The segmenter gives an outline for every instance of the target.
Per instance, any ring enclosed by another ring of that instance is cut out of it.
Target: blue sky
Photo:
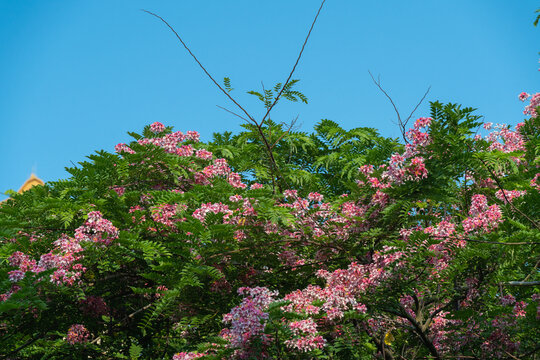
[[[234,1],[210,0],[123,0],[24,0],[0,0],[0,140],[1,162],[0,191],[18,189],[33,169],[45,182],[67,177],[64,167],[83,160],[96,149],[113,150],[115,143],[129,141],[126,131],[140,131],[145,124],[158,121],[182,131],[198,130],[204,140],[210,139],[213,132],[239,130],[240,121],[215,106],[233,107],[205,76],[165,26],[156,19],[139,10],[143,8],[159,14],[169,21],[216,78],[231,77],[234,90],[233,95],[257,116],[264,110],[246,91],[285,81],[320,2],[314,0]],[[409,112],[430,84],[432,88],[427,100],[459,103],[477,108],[487,121],[514,124],[522,120],[523,105],[516,97],[522,91],[533,93],[539,90],[540,28],[533,27],[534,11],[540,4],[534,0],[511,1],[504,0],[402,1],[327,0],[294,78],[301,79],[299,89],[309,97],[309,105],[282,104],[273,116],[274,120],[287,122],[299,115],[299,128],[308,132],[321,118],[333,119],[347,128],[362,126],[378,128],[385,136],[398,136],[393,110],[371,81],[368,70],[381,77],[383,85],[392,96],[403,113]],[[418,116],[429,114],[427,101],[417,112]]]

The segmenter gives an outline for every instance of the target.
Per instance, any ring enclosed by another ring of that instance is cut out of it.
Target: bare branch
[[[295,124],[298,119],[299,116],[297,115],[295,119],[293,119],[289,125],[289,128],[284,132],[280,136],[274,143],[275,144],[271,145],[271,149],[273,149],[279,142],[285,136],[290,133]]]
[[[511,282],[504,283],[504,285],[511,286],[536,286],[540,285],[540,281],[509,281]]]
[[[169,23],[160,16],[154,13],[144,9],[140,9],[143,11],[159,19],[174,33],[177,38],[192,57],[211,80],[239,109],[241,109],[251,121],[256,124],[256,122],[252,116],[225,90],[212,76],[206,69],[192,52],[186,44],[179,35]]]
[[[408,123],[418,108],[423,102],[427,96],[431,89],[430,85],[420,100],[405,120],[402,119],[396,104],[395,104],[393,100],[387,92],[383,89],[379,75],[376,80],[372,73],[368,70],[371,78],[374,83],[384,95],[385,95],[392,105],[397,116],[398,122],[397,124],[400,129],[400,131],[405,142],[408,143],[408,140],[406,136],[406,127]]]
[[[418,108],[422,103],[423,102],[430,91],[431,90],[431,86],[427,86],[429,87],[427,89],[423,96],[404,122],[404,125],[406,125]]]
[[[284,83],[280,91],[275,98],[271,106],[268,108],[266,113],[262,119],[260,123],[264,122],[272,109],[278,102],[286,86],[291,79],[300,60],[305,47],[310,37],[312,31],[319,15],[321,11],[326,0],[323,0],[318,10],[309,30],[295,63],[287,79]]]
[[[376,81],[372,73],[368,69],[368,72],[370,75],[372,79],[375,84],[379,89],[388,99],[393,107],[398,119],[400,127],[404,126],[403,125],[399,111],[396,105],[393,100],[389,95],[384,89],[381,84],[380,77],[380,75]],[[405,135],[403,133],[403,135],[405,139]]]
[[[245,121],[249,123],[251,121],[242,116],[230,110],[218,105],[215,105],[219,108],[236,116]]]

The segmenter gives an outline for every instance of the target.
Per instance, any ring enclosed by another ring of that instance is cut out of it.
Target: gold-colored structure
[[[30,177],[25,181],[23,185],[19,188],[18,193],[22,193],[28,190],[32,187],[38,185],[44,185],[44,182],[40,179],[33,173],[31,173]],[[8,199],[0,200],[0,204],[8,200],[10,198],[6,198]]]
[[[40,179],[33,173],[32,172],[30,176],[20,188],[18,191],[18,193],[23,193],[23,192],[28,190],[32,187],[38,185],[44,185],[44,182]]]

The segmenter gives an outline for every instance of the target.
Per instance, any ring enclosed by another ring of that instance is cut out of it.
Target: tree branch
[[[252,116],[218,83],[201,63],[198,59],[192,52],[186,44],[179,35],[169,23],[160,16],[154,13],[144,9],[140,9],[143,11],[159,19],[172,31],[183,46],[197,63],[214,84],[232,101],[238,108],[242,110],[251,121],[256,124],[256,122]]]
[[[267,110],[266,114],[262,117],[261,124],[265,121],[270,112],[279,100],[286,86],[291,79],[300,60],[306,45],[310,37],[312,31],[319,15],[321,11],[326,0],[323,0],[318,10],[309,30],[295,63],[287,79],[283,85],[280,91],[275,98],[273,103]]]

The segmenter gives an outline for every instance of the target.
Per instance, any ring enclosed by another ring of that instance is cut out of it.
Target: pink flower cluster
[[[495,194],[496,198],[505,203],[510,202],[511,202],[516,198],[526,195],[526,191],[510,190],[498,190]]]
[[[540,173],[537,173],[534,177],[530,182],[530,186],[534,188],[538,191],[540,192],[540,180],[539,182],[540,177]]]
[[[74,263],[83,258],[83,255],[78,255],[84,250],[80,244],[80,240],[64,235],[54,242],[55,248],[52,252],[42,255],[40,261],[44,269],[57,268],[51,276],[51,282],[60,285],[60,284],[73,285],[78,280],[86,269],[79,263]]]
[[[417,119],[414,124],[414,129],[418,130],[418,129],[430,126],[433,119],[429,117],[421,117]]]
[[[466,218],[462,223],[465,232],[468,233],[482,228],[485,232],[488,232],[498,227],[498,226],[502,221],[502,213],[497,204],[488,207],[487,202],[487,198],[483,195],[478,194],[472,196],[472,203],[469,212],[470,217]]]
[[[231,171],[227,163],[226,159],[219,158],[214,160],[214,164],[206,166],[203,170],[194,174],[195,179],[195,183],[200,184],[207,185],[211,184],[209,180],[215,177],[222,176],[227,176]]]
[[[493,131],[484,139],[490,143],[489,150],[496,150],[507,153],[517,151],[525,151],[525,142],[522,135],[519,131],[519,126],[516,126],[516,130],[511,130],[508,125],[501,124],[495,125],[495,130]]]
[[[110,221],[104,219],[99,211],[89,212],[87,221],[81,226],[75,230],[75,237],[73,238],[63,235],[53,243],[54,247],[50,252],[41,255],[39,262],[19,251],[13,253],[9,260],[11,265],[19,268],[9,272],[9,279],[14,282],[20,281],[24,278],[27,271],[38,274],[49,269],[56,268],[50,279],[52,283],[59,284],[73,285],[78,280],[86,269],[83,265],[76,262],[83,257],[80,253],[84,250],[80,244],[82,241],[91,241],[104,244],[110,244],[110,242],[118,237],[118,229],[112,225]]]
[[[115,146],[115,151],[120,154],[121,153],[126,152],[124,153],[135,154],[135,151],[130,148],[124,143],[120,143]]]
[[[191,145],[183,145],[178,147],[180,143],[189,140],[196,142],[198,142],[200,136],[198,132],[193,131],[189,131],[184,134],[179,131],[173,133],[167,134],[163,136],[154,138],[144,138],[137,141],[141,145],[147,145],[151,144],[163,148],[167,153],[175,154],[181,156],[192,156],[195,151]]]
[[[104,219],[100,211],[93,211],[87,214],[87,221],[81,226],[75,230],[75,238],[79,241],[90,241],[103,244],[108,245],[114,240],[118,238],[119,231],[108,219]]]
[[[150,129],[153,133],[157,134],[162,132],[165,131],[165,127],[162,123],[158,122],[155,122],[150,125]]]
[[[309,318],[305,320],[293,321],[287,324],[296,338],[285,340],[285,344],[291,349],[295,349],[301,352],[306,352],[323,348],[326,344],[326,340],[322,336],[318,334],[317,326],[313,319]]]
[[[20,290],[22,288],[14,283],[11,287],[12,288],[5,293],[1,294],[0,295],[0,302],[6,301],[8,299],[14,294]]]
[[[229,209],[228,205],[224,204],[220,202],[221,203],[209,203],[203,204],[197,209],[193,212],[192,216],[202,222],[204,222],[208,213],[215,213],[213,214],[224,213],[223,220],[226,221],[233,213],[233,211]]]
[[[536,118],[538,115],[536,110],[540,104],[540,93],[535,93],[537,94],[532,95],[530,101],[530,103],[525,107],[524,112],[525,115],[529,115],[533,118]],[[526,100],[530,95],[526,94],[527,96],[522,99],[522,101]],[[520,96],[520,100],[522,98],[521,94]]]
[[[420,150],[431,143],[431,139],[428,133],[420,130],[425,127],[428,128],[431,124],[432,118],[418,118],[414,125],[414,129],[410,129],[406,134],[407,139],[412,143],[405,145],[405,151],[403,154],[397,153],[392,154],[388,164],[381,165],[380,169],[385,169],[382,173],[379,179],[375,177],[370,177],[374,170],[372,165],[365,165],[359,168],[360,172],[366,176],[370,182],[372,187],[381,189],[386,188],[394,184],[398,185],[406,181],[419,181],[423,178],[427,178],[428,172],[425,166],[425,160],[422,156],[418,156]]]
[[[79,343],[87,343],[90,336],[90,334],[84,325],[78,324],[73,324],[69,329],[67,333],[66,340],[69,344],[73,345]]]
[[[231,328],[222,330],[222,336],[229,340],[231,348],[244,348],[248,347],[251,340],[263,336],[264,341],[263,329],[265,325],[264,321],[268,319],[268,315],[265,311],[270,303],[272,303],[278,295],[277,291],[270,291],[268,288],[260,287],[251,288],[246,287],[238,289],[238,293],[245,296],[241,304],[231,310],[231,312],[224,315],[223,322],[231,324]]]
[[[284,299],[292,302],[283,307],[283,311],[299,313],[307,315],[325,312],[327,320],[341,319],[347,309],[355,309],[361,312],[365,312],[367,308],[357,301],[358,297],[390,277],[391,273],[391,264],[397,263],[404,254],[397,251],[393,252],[392,248],[386,247],[383,253],[377,252],[373,255],[372,260],[369,264],[359,264],[355,262],[351,263],[347,269],[340,269],[330,272],[320,269],[316,275],[326,280],[326,286],[322,288],[310,285],[302,291],[298,290],[286,295]],[[324,302],[319,306],[312,305],[316,300]]]
[[[185,221],[185,217],[178,217],[181,212],[187,209],[187,206],[183,204],[161,204],[151,208],[151,216],[154,221],[171,227],[180,222]]]
[[[198,158],[205,160],[211,160],[213,157],[213,153],[204,149],[200,149],[195,152],[195,156]]]
[[[242,180],[240,174],[232,172],[231,172],[228,177],[228,181],[230,185],[236,188],[239,188],[244,189],[248,186],[246,184],[242,183]]]

